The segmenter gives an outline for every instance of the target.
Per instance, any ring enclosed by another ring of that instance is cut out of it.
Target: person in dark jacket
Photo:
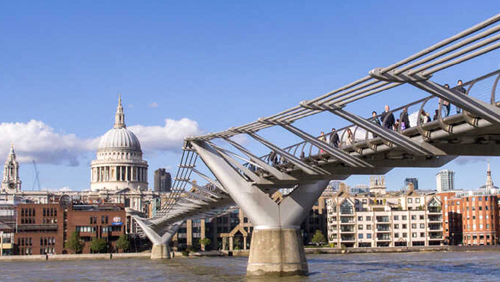
[[[457,83],[457,88],[456,86],[457,91],[465,95],[466,93],[466,89],[461,85],[463,84],[462,80],[458,80]],[[461,111],[461,110],[457,105],[456,110],[456,111],[458,115]]]
[[[408,114],[408,107],[406,106],[401,113],[400,118],[401,123],[400,125],[401,131],[402,131],[411,127]]]
[[[390,129],[392,129],[394,125],[395,121],[395,120],[394,116],[392,112],[389,112],[389,107],[387,104],[385,107],[385,111],[381,114],[381,118],[382,124],[385,128]]]
[[[378,117],[377,118],[377,114],[375,110],[374,112],[373,110],[372,115],[371,121],[375,124],[379,125],[380,127],[381,123]],[[375,134],[374,135],[373,133],[373,138],[375,138],[379,136]]]
[[[376,124],[381,125],[381,123],[377,116],[377,115],[376,111],[373,111],[372,114],[372,119],[371,117],[372,122]]]
[[[451,109],[450,102],[446,100],[440,99],[440,103],[442,103],[442,108],[444,111],[444,116],[442,117],[448,117],[450,113],[450,107]],[[449,89],[449,85],[447,84],[445,84],[444,87]]]
[[[433,121],[436,120],[438,120],[439,112],[438,110],[435,110],[435,113],[433,117]]]
[[[337,148],[338,148],[339,144],[339,136],[335,129],[336,128],[332,128],[332,130],[329,141],[329,144]]]

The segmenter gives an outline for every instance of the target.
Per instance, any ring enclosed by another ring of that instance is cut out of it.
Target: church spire
[[[15,152],[13,142],[11,142],[10,153],[9,151],[9,156],[8,158],[10,159],[15,158]]]
[[[493,183],[491,174],[490,165],[489,159],[488,158],[487,174],[486,188],[494,188],[494,184]]]
[[[117,110],[115,116],[115,121],[114,128],[124,128],[126,127],[125,123],[125,119],[122,105],[121,100],[121,94],[119,94],[118,105]]]

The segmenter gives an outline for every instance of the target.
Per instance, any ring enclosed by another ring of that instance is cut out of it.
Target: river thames
[[[427,253],[356,254],[338,255],[309,255],[308,259],[310,271],[310,277],[294,277],[267,279],[246,279],[245,274],[247,258],[241,257],[223,257],[179,258],[162,261],[154,261],[147,259],[95,260],[0,262],[0,281],[197,281],[307,281],[460,281],[500,281],[500,252],[434,252]]]

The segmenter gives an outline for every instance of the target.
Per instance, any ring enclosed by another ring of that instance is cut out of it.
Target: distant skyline
[[[112,128],[119,92],[123,99],[127,127],[137,134],[149,165],[149,185],[153,189],[153,171],[164,166],[175,176],[184,136],[217,131],[256,120],[296,105],[301,101],[315,97],[360,78],[373,68],[386,66],[492,16],[496,1],[426,1],[342,2],[328,1],[302,2],[297,1],[247,2],[220,1],[144,2],[125,1],[115,2],[65,2],[1,1],[0,6],[0,98],[0,162],[4,162],[12,141],[21,162],[20,170],[23,190],[32,190],[34,179],[33,159],[37,161],[41,186],[47,189],[69,188],[75,190],[90,189],[90,162],[94,159],[100,137]],[[476,189],[486,182],[487,157],[461,157],[440,168],[397,168],[385,175],[389,190],[402,188],[405,177],[419,178],[419,190],[436,189],[435,175],[444,168],[455,171],[455,187],[459,189]],[[473,62],[456,67],[434,77],[434,81],[454,85],[459,78],[465,81],[500,68],[500,51],[495,51]],[[355,111],[368,117],[372,110],[382,111],[385,104],[396,107],[426,95],[415,89],[404,88],[357,104]],[[346,124],[330,116],[322,115],[303,127],[313,134]],[[282,132],[272,131],[266,136],[283,146],[297,142],[296,138]],[[489,156],[494,183],[500,173],[500,158]],[[345,181],[348,185],[369,184],[367,175],[351,177]],[[251,148],[262,155],[268,152],[242,138]]]

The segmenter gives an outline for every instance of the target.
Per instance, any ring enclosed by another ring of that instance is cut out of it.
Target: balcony
[[[443,238],[443,236],[442,235],[438,236],[434,235],[430,235],[432,236],[429,236],[429,240],[442,240]]]
[[[377,235],[376,239],[378,240],[376,241],[390,241],[391,239],[390,235],[388,234],[379,234],[381,235]]]
[[[347,233],[351,233],[355,232],[354,226],[341,226],[341,229],[340,227],[341,232]]]
[[[376,231],[379,232],[390,232],[391,230],[389,226],[390,225],[377,225]]]
[[[348,223],[350,224],[354,224],[355,222],[354,217],[341,217],[340,220],[342,224]]]
[[[441,207],[429,207],[428,210],[429,213],[442,213],[442,211]]]
[[[442,231],[443,229],[441,225],[439,224],[429,224],[428,229],[428,231],[432,232],[435,231]]]
[[[355,236],[353,235],[341,235],[341,240],[344,242],[355,241]]]
[[[429,216],[429,222],[442,222],[442,216]]]
[[[387,216],[377,216],[376,218],[376,222],[384,222],[388,223],[390,222],[390,218]]]

